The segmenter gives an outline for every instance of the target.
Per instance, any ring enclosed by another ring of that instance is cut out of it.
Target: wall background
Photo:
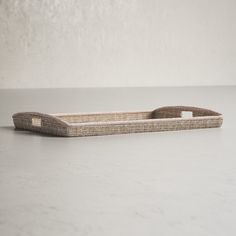
[[[0,88],[85,87],[128,86],[177,86],[200,85],[236,85],[236,0],[113,0],[0,0]]]

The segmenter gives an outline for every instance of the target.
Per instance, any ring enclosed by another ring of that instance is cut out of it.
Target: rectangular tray
[[[91,114],[44,114],[36,112],[24,112],[13,114],[13,121],[16,129],[21,129],[44,133],[56,136],[66,136],[70,137],[75,136],[89,136],[100,135],[123,134],[128,133],[149,132],[168,131],[207,128],[221,127],[223,120],[223,116],[219,113],[208,109],[185,106],[169,106],[156,109],[152,111],[130,112],[93,113]]]

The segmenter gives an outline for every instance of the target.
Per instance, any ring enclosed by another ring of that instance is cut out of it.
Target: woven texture
[[[34,112],[24,112],[13,114],[13,121],[16,128],[34,131],[48,134],[56,136],[83,136],[104,135],[119,134],[143,132],[149,132],[168,131],[193,129],[221,127],[223,120],[223,116],[219,113],[207,109],[183,106],[174,106],[166,107],[159,108],[153,111],[129,112],[96,113],[90,114],[57,114],[51,115]],[[189,118],[182,117],[183,112],[190,112],[193,116]]]

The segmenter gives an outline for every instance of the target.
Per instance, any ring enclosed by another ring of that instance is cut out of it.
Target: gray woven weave
[[[159,108],[153,111],[129,112],[96,113],[90,114],[52,114],[52,115],[33,112],[24,112],[13,114],[13,120],[15,128],[28,130],[50,134],[56,136],[83,136],[104,135],[119,134],[143,132],[149,132],[168,131],[207,128],[221,127],[223,120],[223,116],[219,113],[207,109],[184,106],[170,106]],[[191,117],[185,117],[186,112]]]

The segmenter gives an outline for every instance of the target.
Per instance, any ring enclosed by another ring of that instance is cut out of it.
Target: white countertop
[[[0,235],[7,236],[65,236],[69,235],[110,236],[132,235],[139,236],[147,235],[214,236],[234,236],[236,232],[236,118],[236,87],[205,87],[187,88],[150,88],[64,89],[14,90],[0,90]],[[16,112],[27,111],[34,111],[50,113],[76,112],[121,111],[151,110],[166,105],[189,105],[208,108],[220,112],[225,116],[222,128],[200,130],[121,135],[79,138],[61,138],[14,130],[11,115]]]

